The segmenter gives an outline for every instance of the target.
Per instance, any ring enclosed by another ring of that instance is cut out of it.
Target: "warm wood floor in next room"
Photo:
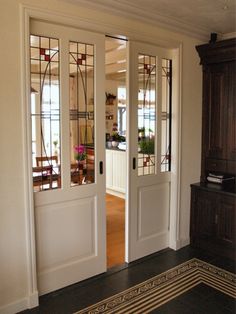
[[[107,222],[107,267],[110,268],[117,265],[124,263],[125,243],[125,200],[121,198],[108,194],[106,194],[106,200]]]

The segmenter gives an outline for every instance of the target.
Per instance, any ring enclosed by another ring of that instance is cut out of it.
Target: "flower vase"
[[[117,148],[117,147],[119,143],[120,142],[114,141],[112,141],[112,146],[113,148]]]

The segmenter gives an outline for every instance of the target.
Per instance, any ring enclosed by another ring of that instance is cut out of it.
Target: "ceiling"
[[[125,79],[126,65],[126,41],[112,38],[106,37],[105,46],[105,65],[106,79],[124,81]]]
[[[210,39],[210,33],[217,33],[219,38],[236,37],[236,0],[60,0],[62,1],[71,2],[79,6],[87,7],[109,13],[142,21],[150,24],[159,26],[182,33],[194,35],[197,38],[201,39],[205,42]],[[124,80],[126,68],[126,41],[112,38],[106,37],[106,78],[116,80]]]
[[[220,38],[226,37],[231,33],[236,32],[236,0],[64,0],[80,5],[121,16],[143,21],[183,33],[193,34],[197,37],[203,39],[209,38],[209,34],[214,32],[218,34]]]

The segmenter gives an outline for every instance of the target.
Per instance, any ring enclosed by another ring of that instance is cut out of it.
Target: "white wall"
[[[189,237],[190,206],[190,183],[199,182],[200,178],[201,138],[201,116],[202,112],[201,99],[201,83],[202,85],[201,67],[199,64],[199,59],[196,53],[195,48],[190,41],[185,41],[183,49],[183,69],[182,102],[182,122],[181,129],[182,127],[181,138],[182,143],[181,156],[181,174],[180,178],[181,182],[180,209],[180,243],[186,243]]]
[[[28,247],[27,236],[27,212],[23,176],[23,131],[25,127],[22,118],[21,87],[20,40],[20,0],[0,0],[0,40],[1,44],[0,65],[1,72],[0,81],[0,142],[1,146],[0,163],[0,296],[0,313],[9,313],[26,308],[32,290],[28,282],[28,259],[27,251]],[[74,7],[73,4],[65,4],[61,1],[51,0],[24,0],[23,3],[50,10],[53,15],[57,12],[74,17],[79,20],[80,16],[86,24],[88,19],[94,21],[106,23],[108,33],[113,29],[117,29],[117,33],[125,26],[128,30],[139,31],[164,42],[168,39],[173,43],[182,42],[183,48],[182,79],[183,79],[182,92],[182,132],[181,171],[180,239],[183,244],[187,242],[189,235],[189,227],[190,183],[198,181],[200,174],[200,146],[201,124],[201,70],[198,57],[194,47],[199,41],[179,34],[175,34],[165,30],[145,25],[125,19],[120,19],[116,16],[112,16],[87,10],[83,8]]]

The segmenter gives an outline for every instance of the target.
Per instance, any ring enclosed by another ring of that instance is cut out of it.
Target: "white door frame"
[[[180,183],[181,137],[181,100],[182,60],[182,43],[171,39],[162,39],[158,35],[154,36],[142,30],[137,34],[137,30],[134,28],[125,29],[125,25],[119,28],[113,25],[107,25],[105,21],[101,22],[85,19],[78,16],[71,16],[67,14],[29,5],[22,4],[19,6],[20,14],[21,52],[21,104],[22,110],[23,158],[24,162],[23,167],[24,177],[25,207],[27,254],[28,286],[28,298],[26,302],[29,308],[36,307],[38,304],[37,272],[36,265],[35,224],[34,217],[34,208],[31,169],[31,153],[29,149],[31,143],[30,116],[29,108],[30,100],[30,88],[29,63],[25,61],[29,59],[29,51],[30,19],[32,18],[88,30],[105,34],[121,34],[127,38],[160,46],[169,47],[174,49],[174,58],[176,66],[173,70],[172,113],[176,117],[172,121],[172,166],[171,177],[172,185],[170,201],[170,247],[176,250],[182,246],[179,236]],[[126,206],[126,234],[128,229],[128,209]],[[129,144],[129,137],[127,140]]]

